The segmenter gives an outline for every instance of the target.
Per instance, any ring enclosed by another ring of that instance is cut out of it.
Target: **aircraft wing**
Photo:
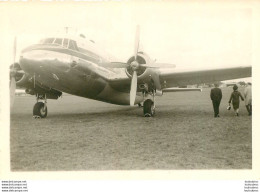
[[[251,77],[251,72],[252,68],[253,67],[250,66],[246,67],[237,67],[233,68],[215,69],[206,70],[186,71],[177,71],[167,72],[155,73],[152,75],[157,77],[153,80],[155,81],[159,81],[162,90],[166,90],[163,92],[171,92],[176,90],[166,89],[167,88],[178,87],[182,86],[198,84],[205,83],[213,83],[217,81],[229,80],[234,79],[242,78]],[[115,89],[121,91],[125,92],[129,92],[130,90],[131,81],[132,80],[127,77],[123,78],[111,79],[109,81],[110,86]],[[138,81],[139,85],[140,81]],[[182,90],[177,90],[180,91]]]
[[[170,73],[161,73],[159,76],[160,82],[163,88],[172,87],[177,87],[181,86],[198,84],[203,83],[212,83],[218,81],[228,80],[242,78],[251,77],[252,70],[252,66],[247,66],[249,67],[242,67],[228,68],[220,69],[200,70],[194,71],[174,72],[174,71]]]

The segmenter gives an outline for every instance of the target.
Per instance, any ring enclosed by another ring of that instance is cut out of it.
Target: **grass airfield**
[[[44,119],[32,119],[32,108],[36,101],[34,96],[17,96],[11,115],[10,139],[11,157],[11,170],[16,171],[48,171],[97,170],[163,170],[218,169],[252,169],[252,119],[247,114],[244,102],[240,102],[240,116],[236,117],[233,111],[226,110],[229,97],[232,91],[232,87],[222,88],[223,98],[220,107],[220,118],[214,118],[212,105],[209,95],[211,90],[207,87],[201,92],[187,92],[167,93],[160,97],[156,97],[156,116],[152,118],[144,118],[142,108],[125,106],[119,106],[67,95],[57,100],[48,100],[48,117]],[[242,86],[239,91],[243,92]]]

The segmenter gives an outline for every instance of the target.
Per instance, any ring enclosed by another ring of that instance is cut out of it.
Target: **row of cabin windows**
[[[42,40],[41,39],[40,44],[51,44],[60,45],[64,47],[65,48],[71,49],[74,50],[79,51],[79,49],[78,49],[76,41],[70,39],[64,38],[65,39],[59,38],[47,38]]]

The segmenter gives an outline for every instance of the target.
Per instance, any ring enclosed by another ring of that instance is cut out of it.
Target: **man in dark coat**
[[[215,83],[214,86],[216,87],[211,89],[210,97],[212,101],[213,105],[214,113],[214,117],[219,117],[219,108],[222,97],[222,92],[220,88],[219,87],[218,83]]]

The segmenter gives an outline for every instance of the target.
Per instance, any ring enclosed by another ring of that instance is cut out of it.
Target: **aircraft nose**
[[[40,72],[44,70],[50,70],[55,68],[61,70],[65,70],[69,67],[70,59],[65,57],[56,52],[43,50],[32,50],[23,52],[20,58],[20,64],[22,69],[28,73],[32,73],[31,74]]]
[[[29,73],[33,73],[37,71],[44,63],[43,62],[44,57],[44,53],[42,53],[38,51],[26,51],[28,52],[23,52],[21,56],[20,57],[20,62],[21,68],[25,71]]]

